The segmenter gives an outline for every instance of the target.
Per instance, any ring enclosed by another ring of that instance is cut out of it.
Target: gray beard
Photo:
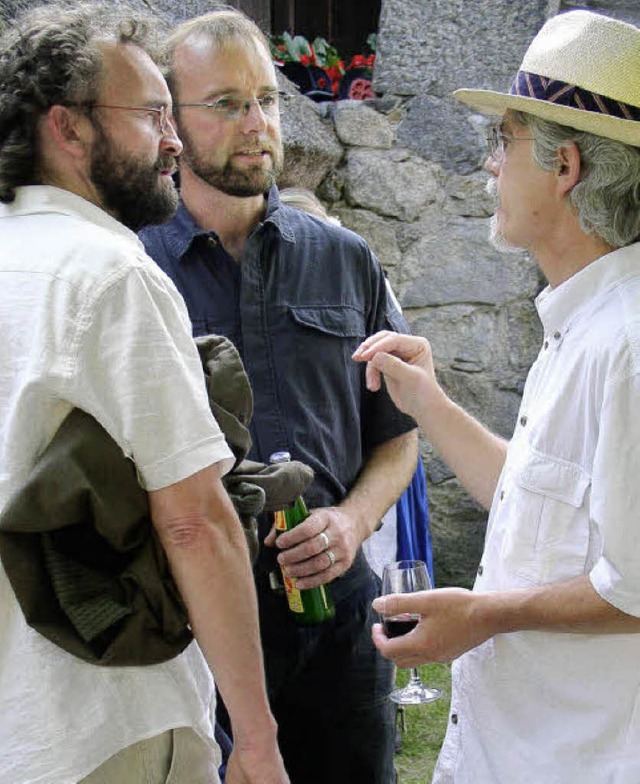
[[[501,253],[506,254],[519,254],[525,252],[525,249],[515,246],[509,243],[498,229],[498,220],[495,214],[490,218],[489,237],[489,241],[494,248]]]
[[[508,254],[518,254],[526,251],[525,249],[517,247],[509,243],[498,229],[498,220],[495,214],[490,218],[489,236],[489,240],[492,246],[501,253]],[[495,204],[498,204],[497,182],[495,178],[490,178],[487,182],[485,189],[486,193],[493,199]]]

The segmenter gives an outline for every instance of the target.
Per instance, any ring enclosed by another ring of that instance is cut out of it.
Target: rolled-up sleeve
[[[603,599],[627,614],[640,616],[640,368],[634,367],[633,350],[625,363],[629,370],[606,386],[601,413],[592,480],[592,523],[596,525],[602,540],[602,554],[590,573],[590,579],[594,588]]]

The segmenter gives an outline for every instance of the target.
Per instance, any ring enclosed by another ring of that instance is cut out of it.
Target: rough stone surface
[[[356,232],[366,240],[384,267],[387,271],[396,267],[401,258],[401,254],[396,238],[395,231],[397,222],[391,219],[386,219],[370,211],[359,209],[351,209],[344,207],[339,207],[332,210],[332,214],[336,216],[344,226]]]
[[[532,296],[537,293],[539,285],[535,266],[521,254],[500,255],[487,242],[487,221],[482,219],[468,219],[447,215],[436,207],[429,210],[428,218],[423,217],[419,225],[419,237],[405,252],[399,267],[397,296],[404,308],[416,308],[466,302],[480,304],[504,303],[515,298]]]
[[[387,271],[413,332],[431,340],[439,379],[451,396],[495,432],[509,438],[514,425],[526,375],[540,348],[542,330],[532,301],[544,282],[533,261],[524,254],[501,256],[487,243],[487,220],[494,208],[484,189],[489,175],[480,168],[486,155],[486,130],[490,121],[450,98],[456,87],[507,89],[528,44],[548,16],[576,7],[589,8],[640,25],[640,4],[635,0],[479,0],[383,0],[373,85],[378,97],[361,103],[317,104],[298,94],[296,88],[280,75],[280,87],[294,96],[282,122],[286,166],[280,184],[304,186],[314,190],[343,224],[365,237]],[[422,436],[419,448],[427,473],[436,580],[438,585],[472,585],[481,553],[487,515],[463,490],[446,464]],[[176,22],[210,10],[209,0],[130,0],[134,7],[149,11],[162,22]],[[31,6],[31,0],[0,0],[0,22],[12,16],[18,8]],[[235,7],[256,8],[254,0],[230,0]]]
[[[338,101],[335,107],[335,126],[338,139],[343,143],[347,145],[387,149],[392,147],[394,140],[394,128],[387,117],[361,101],[354,100]]]
[[[298,94],[291,88],[287,90],[290,94],[282,124],[282,132],[285,155],[285,163],[280,183],[282,187],[291,186],[304,187],[314,191],[328,174],[337,167],[343,155],[343,149],[337,138],[331,119],[322,116],[322,108],[306,97]],[[286,82],[285,77],[280,76],[281,82]]]
[[[414,3],[403,0],[383,0],[374,83],[375,92],[402,95],[430,95],[443,98],[459,87],[472,85],[481,88],[507,87],[513,74],[513,63],[519,63],[526,47],[546,18],[548,0],[474,0],[473,5],[466,0],[420,0]]]
[[[419,157],[409,155],[400,149],[387,152],[351,148],[347,154],[347,167],[345,192],[347,204],[358,206],[407,221],[413,221],[418,215],[422,207],[436,199],[438,188],[433,167]]]

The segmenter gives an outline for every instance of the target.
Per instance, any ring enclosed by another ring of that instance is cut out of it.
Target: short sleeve
[[[599,426],[599,434],[593,470],[591,507],[593,523],[597,526],[602,542],[602,554],[589,575],[594,588],[603,599],[627,614],[640,616],[640,539],[638,531],[640,520],[640,420],[638,413],[640,402],[640,371],[636,371],[625,378],[610,385],[604,398]]]
[[[191,333],[189,321],[183,301],[167,276],[149,260],[128,268],[88,301],[78,315],[77,365],[70,395],[73,404],[94,416],[135,463],[141,483],[147,490],[156,490],[182,480],[210,465],[221,462],[224,473],[233,466],[233,456],[210,410],[201,363]]]

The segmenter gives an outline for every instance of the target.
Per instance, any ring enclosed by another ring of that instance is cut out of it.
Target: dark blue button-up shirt
[[[251,427],[253,441],[252,458],[266,463],[273,452],[285,450],[314,469],[316,479],[304,495],[310,508],[339,504],[354,484],[370,449],[416,427],[414,421],[399,412],[385,391],[374,394],[365,389],[364,365],[353,362],[350,355],[365,337],[381,329],[406,330],[406,324],[387,296],[383,270],[364,240],[352,232],[281,204],[275,187],[269,193],[266,216],[248,238],[240,265],[225,251],[215,233],[201,230],[182,203],[173,219],[164,225],[145,228],[140,235],[148,253],[173,280],[187,304],[195,336],[213,333],[225,335],[233,341],[242,356],[254,394],[254,412]]]

